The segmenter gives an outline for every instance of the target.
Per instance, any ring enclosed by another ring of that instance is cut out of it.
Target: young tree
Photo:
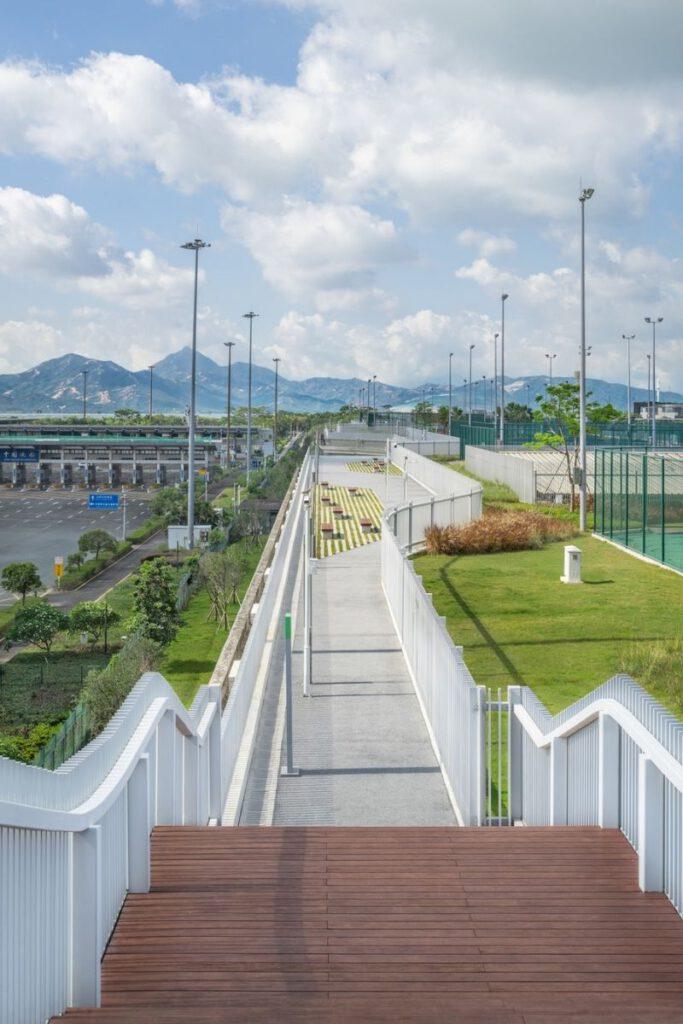
[[[94,647],[100,638],[104,636],[104,652],[107,653],[108,643],[108,632],[112,625],[120,621],[120,615],[109,607],[107,603],[89,602],[84,602],[74,607],[69,617],[69,632],[73,634],[86,634],[90,644]]]
[[[84,532],[80,537],[78,543],[79,552],[85,555],[92,553],[96,560],[99,556],[100,552],[104,550],[109,551],[115,551],[117,544],[116,539],[102,529],[97,528]]]
[[[58,609],[46,603],[40,603],[23,608],[18,612],[8,638],[13,642],[32,644],[44,651],[48,657],[57,634],[66,630],[68,625],[68,617]]]
[[[179,619],[176,607],[176,585],[172,568],[161,559],[154,559],[142,564],[135,580],[133,600],[133,628],[142,635],[161,645],[168,644],[175,634]]]
[[[505,417],[508,422],[513,422],[530,421],[534,418],[532,410],[529,406],[514,402],[508,402],[505,408]]]
[[[3,568],[0,578],[3,587],[9,592],[21,595],[22,605],[25,604],[26,596],[28,592],[36,593],[42,584],[37,568],[33,562],[10,563]]]
[[[209,618],[213,619],[226,630],[229,625],[229,614],[230,606],[239,602],[238,589],[245,573],[245,560],[240,551],[233,546],[225,551],[209,553],[203,556],[200,563],[201,577],[209,595],[210,603]]]
[[[78,552],[73,552],[67,556],[66,567],[69,571],[79,568],[84,563],[84,558],[82,554]]]

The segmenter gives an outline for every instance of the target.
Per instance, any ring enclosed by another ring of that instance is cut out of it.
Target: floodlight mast
[[[652,448],[656,447],[656,418],[657,396],[656,373],[656,326],[663,322],[663,317],[648,317],[644,318],[646,323],[652,325],[652,409],[651,438]]]
[[[579,199],[581,211],[581,338],[580,361],[579,390],[579,414],[580,424],[579,455],[580,478],[579,493],[579,526],[581,531],[585,531],[586,527],[587,464],[586,459],[586,314],[585,291],[585,204],[594,194],[594,188],[582,189]]]
[[[248,370],[248,404],[247,427],[247,470],[246,474],[247,486],[249,486],[250,480],[252,457],[252,358],[253,336],[253,320],[260,315],[252,311],[244,314],[243,317],[249,319],[249,347]]]
[[[500,419],[500,429],[499,442],[501,446],[504,445],[505,405],[505,303],[509,296],[506,292],[501,295],[501,383],[500,392],[501,396]]]
[[[194,240],[183,244],[181,248],[194,252],[195,261],[194,272],[194,287],[191,374],[191,382],[188,443],[188,497],[187,520],[187,542],[190,550],[194,547],[195,503],[195,432],[196,410],[196,356],[197,322],[198,272],[198,264],[199,250],[209,247],[211,243],[207,243],[196,237]]]

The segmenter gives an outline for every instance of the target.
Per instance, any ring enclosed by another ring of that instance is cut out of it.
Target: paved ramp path
[[[282,778],[278,772],[285,758],[282,746],[282,657],[274,664],[265,699],[239,824],[312,825],[454,825],[455,818],[381,586],[379,542],[319,560],[313,583],[313,681],[310,698],[302,695],[303,608],[300,592],[294,648],[294,759],[302,774],[296,778]],[[384,502],[386,480],[348,471],[345,459],[321,459],[321,478],[335,484],[372,487]],[[390,496],[395,502],[403,492],[403,480],[390,478]],[[426,493],[411,483],[410,497],[425,497]]]

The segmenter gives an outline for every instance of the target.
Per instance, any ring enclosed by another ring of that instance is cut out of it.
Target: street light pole
[[[501,295],[501,386],[500,391],[501,395],[500,414],[500,428],[499,441],[502,446],[504,442],[505,397],[505,303],[509,296],[506,292]]]
[[[651,412],[651,353],[646,353],[647,363],[647,418],[649,422]]]
[[[657,398],[656,367],[656,325],[663,322],[663,317],[645,317],[645,322],[652,325],[652,427],[651,440],[653,448],[656,447],[656,420]]]
[[[149,366],[149,392],[148,411],[148,415],[151,420],[153,413],[153,375],[154,363]]]
[[[579,526],[581,531],[585,531],[586,527],[587,468],[586,451],[586,300],[585,277],[585,204],[594,194],[594,188],[587,188],[582,190],[579,199],[581,211],[581,337],[579,391],[579,413],[580,423],[579,456],[580,479],[579,490]]]
[[[278,410],[278,372],[279,362],[281,361],[280,357],[274,357],[273,362],[275,365],[275,379],[274,402],[274,426],[273,449],[273,462],[276,462],[277,450],[277,432]]]
[[[550,354],[546,353],[546,358],[549,364],[549,385],[552,386],[553,380],[553,362],[557,355],[558,354]]]
[[[372,379],[373,385],[373,424],[376,425],[376,418],[377,414],[376,405],[376,385],[377,375],[375,374]]]
[[[629,430],[631,426],[631,342],[637,338],[635,334],[630,335],[622,334],[622,339],[626,341],[627,345],[627,419]]]
[[[206,243],[196,237],[193,241],[184,244],[180,247],[194,252],[195,259],[194,276],[193,322],[192,339],[191,376],[188,447],[188,497],[187,520],[188,546],[191,550],[194,546],[195,490],[195,432],[196,410],[196,354],[197,320],[198,274],[198,258],[200,249],[210,247],[210,243]]]
[[[83,422],[86,423],[87,419],[87,378],[88,372],[87,368],[82,370],[83,380]]]
[[[247,468],[246,477],[247,487],[249,486],[251,470],[252,456],[252,355],[253,333],[253,319],[260,315],[252,311],[242,315],[249,320],[249,348],[248,371],[248,403],[247,426]]]
[[[493,391],[494,430],[494,441],[497,436],[498,424],[498,375],[497,358],[499,333],[494,333],[494,368]]]
[[[469,347],[469,377],[468,400],[468,426],[472,426],[472,354],[475,344],[471,344]]]
[[[450,438],[452,431],[452,364],[453,352],[449,352],[449,375],[448,392],[449,396],[448,409],[448,433]]]
[[[226,469],[230,464],[230,446],[231,424],[231,397],[232,349],[236,343],[231,341],[223,343],[228,352],[227,382],[227,412],[226,435]]]

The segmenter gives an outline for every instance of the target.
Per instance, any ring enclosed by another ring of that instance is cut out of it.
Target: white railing
[[[281,582],[288,577],[288,568],[292,559],[300,550],[303,525],[303,496],[310,483],[312,461],[310,449],[302,465],[270,567],[267,578],[222,718],[222,789],[224,801],[233,778],[245,727],[252,703],[257,678],[261,669],[263,656],[271,649],[266,647],[266,641],[282,591]]]
[[[481,485],[400,445],[392,445],[391,460],[422,486],[438,492],[428,499],[408,502],[386,512],[382,527],[382,584],[437,757],[441,766],[457,819],[461,825],[481,825],[483,818],[483,754],[484,688],[476,686],[462,657],[462,649],[454,645],[442,618],[436,614],[431,600],[407,555],[424,542],[425,529],[432,525],[464,524],[481,515],[482,507]]]
[[[537,501],[537,489],[536,470],[533,460],[520,458],[491,449],[468,445],[465,448],[465,465],[469,471],[485,479],[509,486],[521,501],[532,504]]]
[[[683,725],[628,676],[616,676],[555,716],[551,716],[529,687],[510,687],[508,728],[510,817],[530,825],[592,825],[621,829],[639,854],[639,884],[644,891],[664,891],[678,911],[683,914]]]
[[[39,1024],[70,1006],[98,1006],[100,995],[100,960],[127,892],[147,892],[150,884],[150,830],[157,824],[204,824],[221,813],[220,762],[220,686],[201,687],[189,712],[159,673],[144,674],[102,735],[54,772],[0,758],[0,1020],[5,1024]]]

